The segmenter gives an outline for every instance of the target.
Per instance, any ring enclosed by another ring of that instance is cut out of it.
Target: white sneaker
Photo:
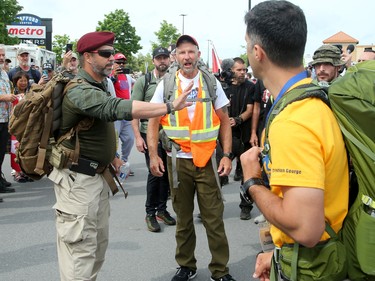
[[[264,218],[263,214],[261,214],[255,218],[254,221],[255,224],[262,223],[266,221],[265,216]]]

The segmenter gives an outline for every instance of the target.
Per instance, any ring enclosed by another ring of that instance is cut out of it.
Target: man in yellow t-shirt
[[[265,169],[270,175],[271,191],[262,184],[259,157],[263,148],[253,147],[241,156],[244,177],[243,192],[248,199],[252,199],[272,226],[271,231],[273,242],[279,247],[286,243],[297,242],[308,249],[329,238],[325,231],[325,221],[329,223],[336,233],[340,230],[348,209],[348,166],[344,142],[336,120],[328,106],[319,98],[307,98],[289,104],[274,118],[269,129],[268,140],[271,148],[270,155],[273,164],[266,158],[264,162]],[[286,1],[265,1],[255,6],[245,17],[246,28],[247,55],[255,77],[261,79],[274,98],[274,105],[297,86],[312,83],[302,64],[307,35],[307,23],[303,12],[298,6]],[[253,277],[263,280],[270,278],[272,251],[258,255]],[[270,114],[276,114],[271,107]]]

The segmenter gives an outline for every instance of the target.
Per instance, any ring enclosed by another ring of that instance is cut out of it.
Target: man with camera
[[[111,79],[114,85],[116,96],[123,99],[128,100],[131,98],[131,91],[135,81],[130,74],[130,69],[125,67],[127,62],[127,58],[122,53],[118,53],[114,55],[115,62],[114,60],[113,70],[111,75]],[[132,127],[131,122],[126,120],[120,120],[115,122],[115,127],[121,141],[121,158],[124,162],[128,162],[128,158],[134,143],[134,133]],[[129,175],[132,176],[134,175],[133,171],[130,171]]]
[[[239,158],[242,153],[250,148],[251,120],[253,110],[255,87],[255,85],[246,78],[246,69],[244,60],[238,57],[235,58],[223,60],[222,67],[221,78],[228,86],[223,88],[230,102],[228,110],[230,123],[232,131],[232,152],[237,163],[234,178],[235,181],[242,181],[243,180],[241,163]],[[240,217],[243,220],[249,220],[251,217],[250,213],[253,207],[252,204],[247,203],[241,196],[241,201],[240,206],[241,210]]]

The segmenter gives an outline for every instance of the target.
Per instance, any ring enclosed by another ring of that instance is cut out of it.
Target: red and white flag
[[[221,72],[221,63],[218,56],[215,48],[212,42],[212,72],[214,73],[218,73],[220,69]]]

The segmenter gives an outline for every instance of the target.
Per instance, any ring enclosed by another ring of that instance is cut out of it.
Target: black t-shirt
[[[230,102],[228,110],[229,112],[229,117],[237,117],[246,110],[248,104],[254,104],[254,96],[255,86],[251,81],[246,80],[245,82],[239,85],[230,85],[225,91],[226,95]],[[243,122],[240,126],[232,127],[232,136],[242,139],[243,143],[249,142],[251,133],[251,117],[249,119]]]

